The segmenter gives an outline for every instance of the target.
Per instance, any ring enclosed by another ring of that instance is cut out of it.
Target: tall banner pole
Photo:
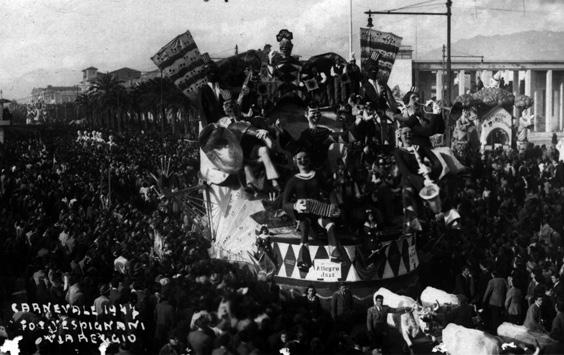
[[[352,56],[353,50],[353,33],[352,8],[352,0],[349,0],[349,56]],[[353,58],[348,58],[351,59]]]

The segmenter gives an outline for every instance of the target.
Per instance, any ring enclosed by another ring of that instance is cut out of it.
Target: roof
[[[45,90],[56,91],[74,91],[78,90],[78,87],[76,86],[50,86],[50,85],[46,87]]]
[[[87,68],[82,70],[83,71],[90,70],[91,69],[98,70],[98,68],[92,66]]]
[[[122,72],[127,71],[132,72],[141,73],[141,71],[126,67],[125,67],[118,69],[111,72],[109,73],[112,74],[118,72]]]

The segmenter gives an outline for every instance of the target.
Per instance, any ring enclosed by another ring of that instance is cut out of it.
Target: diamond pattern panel
[[[319,246],[319,247],[316,253],[315,254],[314,259],[329,259],[329,255],[326,249],[328,247],[326,246]]]
[[[284,258],[284,266],[286,273],[286,274],[290,278],[296,266],[296,258],[297,258],[293,250],[294,249],[290,247],[286,244],[287,251]]]
[[[409,240],[411,239],[401,239],[402,244],[400,249],[403,263],[408,271],[410,271],[409,252]]]

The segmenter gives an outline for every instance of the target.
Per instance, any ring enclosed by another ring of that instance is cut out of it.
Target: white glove
[[[306,210],[306,202],[304,199],[300,199],[298,200],[297,200],[293,207],[295,208],[293,209],[299,213],[304,213]]]

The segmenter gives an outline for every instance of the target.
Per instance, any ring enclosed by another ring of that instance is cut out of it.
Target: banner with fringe
[[[162,72],[164,76],[171,79],[178,88],[190,99],[195,99],[200,88],[206,84],[206,72],[205,65],[210,56],[200,54],[199,50],[189,31],[186,32],[176,37],[159,50],[151,59]]]
[[[378,74],[378,79],[384,82],[387,82],[390,74],[403,38],[389,32],[384,32],[366,28],[360,28],[361,62],[363,70],[373,69],[377,68]]]

